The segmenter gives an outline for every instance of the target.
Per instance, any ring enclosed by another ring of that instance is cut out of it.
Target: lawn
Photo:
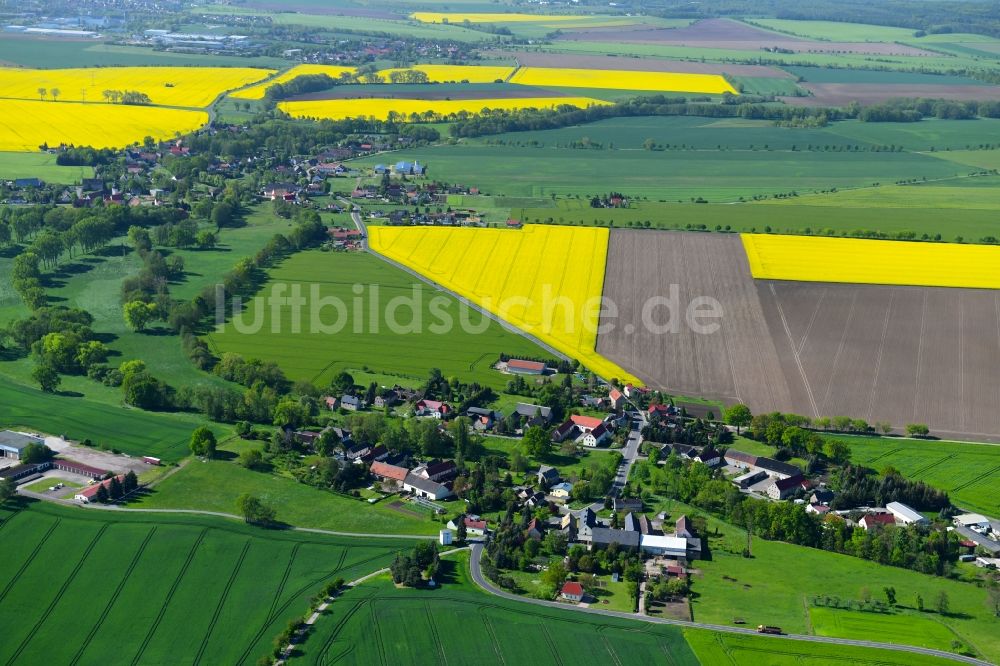
[[[995,516],[1000,514],[1000,500],[996,494],[997,476],[1000,471],[1000,446],[962,442],[870,437],[840,437],[850,445],[852,461],[879,471],[891,465],[908,478],[923,481],[935,487],[948,492],[952,502],[966,510],[980,512]]]
[[[12,180],[20,178],[38,178],[46,183],[65,184],[72,184],[80,182],[84,178],[91,178],[94,172],[93,167],[81,166],[61,166],[56,164],[56,156],[49,153],[39,152],[35,153],[1,152],[0,157],[0,180]]]
[[[145,497],[129,505],[139,508],[195,509],[236,514],[236,498],[243,493],[255,494],[276,507],[278,520],[296,526],[359,533],[422,535],[436,535],[442,525],[432,520],[430,514],[418,518],[410,512],[395,511],[386,501],[371,505],[364,501],[335,494],[304,485],[290,478],[263,472],[250,471],[232,462],[222,461],[204,462],[192,459],[184,468],[160,482]]]
[[[896,590],[899,615],[942,624],[988,659],[996,660],[1000,655],[1000,635],[995,631],[996,622],[985,606],[985,591],[971,584],[887,566],[840,554],[757,538],[752,543],[753,558],[747,559],[740,554],[747,544],[745,531],[708,516],[710,560],[701,560],[692,564],[700,571],[693,576],[692,618],[698,622],[731,624],[735,617],[742,617],[750,627],[762,624],[779,626],[788,633],[813,633],[808,612],[812,597],[826,595],[849,599],[862,599],[864,587],[876,598],[883,598],[882,587],[891,586]],[[948,616],[932,613],[920,614],[915,609],[915,598],[918,593],[931,605],[941,591],[948,593],[951,611]],[[870,628],[861,623],[842,623],[842,630],[847,638],[872,639],[877,635],[877,622],[882,616],[872,614],[874,624]],[[676,501],[659,504],[674,518],[684,512],[690,514],[699,512]],[[915,636],[914,643],[923,640],[923,636]]]
[[[815,633],[822,636],[851,637],[867,633],[877,636],[879,641],[892,643],[907,644],[947,651],[951,649],[951,644],[957,637],[950,629],[933,619],[933,614],[927,613],[926,617],[912,614],[881,614],[820,607],[814,607],[809,610],[811,624]]]
[[[576,456],[563,456],[556,450],[539,459],[529,456],[525,456],[536,467],[540,464],[544,464],[557,467],[564,479],[578,478],[583,470],[595,465],[602,465],[608,462],[614,450],[603,448],[596,449],[584,449],[582,455]],[[520,448],[521,440],[501,437],[486,437],[484,441],[486,455],[499,456],[508,460],[516,449]]]
[[[169,461],[175,461],[187,455],[190,433],[205,421],[188,414],[155,413],[108,404],[81,397],[48,394],[5,379],[0,382],[0,426],[27,428],[76,440],[90,439],[96,444],[116,449],[135,456],[151,455]],[[220,439],[232,431],[226,426],[213,424],[212,428]]]
[[[444,374],[502,389],[509,378],[491,369],[501,353],[531,357],[552,356],[533,344],[492,321],[479,334],[471,327],[462,327],[458,302],[372,255],[357,253],[324,252],[316,250],[298,253],[270,271],[270,280],[239,321],[261,323],[258,333],[243,334],[233,321],[208,336],[212,348],[218,352],[236,352],[245,356],[277,361],[291,379],[308,379],[319,385],[326,385],[337,371],[353,368],[425,378],[432,368],[440,368]],[[298,287],[308,302],[301,319],[299,332],[295,332],[291,308],[282,308],[276,320],[272,308],[257,300],[283,285],[290,291]],[[467,322],[478,327],[484,320],[477,312],[467,312]],[[446,313],[455,326],[443,326],[440,313]],[[343,309],[323,304],[338,301]],[[414,308],[406,304],[412,297]]]
[[[0,620],[4,628],[0,657],[5,663],[101,663],[113,653],[115,663],[162,663],[253,664],[271,649],[272,640],[293,617],[300,617],[312,595],[337,576],[350,580],[387,565],[397,550],[407,546],[402,541],[337,537],[252,528],[233,521],[208,517],[110,513],[24,501],[21,511],[1,510],[5,563],[0,579]]]
[[[41,493],[47,492],[52,487],[61,482],[66,488],[78,488],[82,487],[82,484],[67,480],[54,477],[47,477],[30,485],[24,486],[24,489],[32,492]]]

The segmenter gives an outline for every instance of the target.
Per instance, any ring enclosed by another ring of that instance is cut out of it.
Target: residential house
[[[339,399],[335,397],[331,396],[324,396],[323,400],[328,409],[332,411],[336,411],[339,406]]]
[[[545,465],[541,465],[537,473],[537,481],[540,486],[549,487],[559,482],[561,478],[558,469],[554,467]]]
[[[772,483],[768,486],[766,490],[768,497],[775,500],[780,500],[784,499],[795,492],[800,486],[802,479],[801,475],[794,477],[787,477],[783,478],[777,477],[773,477]]]
[[[809,503],[806,508],[806,513],[815,514],[815,515],[824,516],[828,514],[830,510],[830,507],[826,505],[817,503]]]
[[[895,518],[897,522],[906,525],[914,524],[925,525],[930,522],[927,518],[907,505],[899,502],[890,502],[886,504],[886,508]]]
[[[472,421],[472,425],[474,429],[482,431],[489,430],[493,428],[497,422],[503,418],[502,414],[491,409],[475,407],[471,407],[467,409],[466,414]]]
[[[695,538],[695,534],[688,518],[686,515],[682,515],[675,521],[675,535],[684,538]]]
[[[541,362],[532,361],[517,359],[509,359],[506,363],[506,368],[509,373],[527,375],[543,375],[546,370],[546,364]]]
[[[596,514],[589,506],[580,513],[576,523],[577,537],[577,541],[587,543],[591,542],[594,530],[598,524]]]
[[[379,444],[371,449],[360,457],[360,462],[367,464],[377,461],[386,461],[390,456],[390,451],[383,445]]]
[[[859,525],[867,531],[877,526],[895,525],[895,516],[890,513],[874,513],[872,514],[867,514],[859,520]]]
[[[554,498],[564,500],[568,500],[572,494],[573,484],[566,482],[562,482],[552,486],[549,490],[549,495]]]
[[[638,532],[642,534],[650,534],[654,532],[652,526],[648,517],[640,513],[635,513],[629,512],[625,517],[623,524],[625,531]]]
[[[348,395],[344,394],[340,400],[340,407],[348,411],[359,411],[363,410],[367,407],[367,403],[363,399],[356,396]]]
[[[722,457],[720,453],[710,446],[705,446],[693,459],[709,467],[715,467],[722,464]]]
[[[834,492],[825,488],[818,488],[813,493],[809,501],[813,504],[829,505],[833,500],[835,496]]]
[[[364,456],[371,452],[372,448],[369,444],[345,444],[344,452],[347,459],[353,461],[359,460]]]
[[[416,416],[443,419],[450,415],[452,411],[450,405],[440,401],[428,400],[424,399],[415,403],[414,408]]]
[[[674,408],[668,405],[658,404],[648,406],[647,413],[648,418],[652,421],[665,420],[674,415],[675,411]]]
[[[590,431],[585,433],[580,440],[585,447],[591,448],[595,448],[601,445],[611,439],[611,433],[607,425],[602,422],[599,426]]]
[[[453,460],[440,461],[442,460],[433,460],[414,468],[411,472],[412,474],[429,480],[441,482],[449,480],[457,476],[458,470]]]
[[[401,160],[393,165],[391,169],[392,172],[398,175],[424,175],[426,171],[426,167],[417,161],[412,162]]]
[[[643,507],[642,499],[628,498],[616,498],[618,497],[612,499],[612,510],[618,512],[624,511],[635,512],[641,511]]]
[[[277,200],[294,201],[303,188],[294,183],[273,183],[267,185],[263,188],[262,195],[265,199],[273,201]]]
[[[565,583],[561,589],[560,594],[561,598],[573,602],[581,602],[584,595],[584,591],[580,583],[571,581]]]
[[[572,421],[566,421],[553,430],[551,437],[552,441],[559,444],[569,438],[575,438],[578,431],[575,425]]]
[[[515,406],[514,413],[518,414],[521,418],[526,419],[526,426],[546,426],[552,421],[552,413],[550,408],[533,404],[518,402]]]
[[[607,528],[603,527],[595,527],[592,529],[591,542],[591,547],[605,547],[609,546],[613,543],[617,543],[621,548],[634,550],[640,547],[641,539],[645,537],[640,532],[632,532],[620,529]]]
[[[451,489],[444,485],[411,473],[404,478],[403,487],[404,491],[412,493],[414,496],[421,497],[432,500],[444,500],[452,495]]]
[[[467,536],[481,537],[485,535],[488,529],[487,521],[477,516],[464,515],[461,520],[465,527]],[[449,521],[447,525],[450,529],[457,529],[457,525],[453,521]]]
[[[398,395],[393,392],[385,392],[387,393],[376,395],[373,401],[373,407],[377,409],[383,409],[397,405],[400,401]]]
[[[78,490],[74,496],[75,501],[86,504],[95,501],[99,488],[104,487],[107,491],[110,487],[113,479],[106,479],[106,480],[96,483]],[[125,480],[125,475],[118,475],[114,477],[120,484]]]
[[[570,421],[583,433],[588,433],[601,426],[604,425],[603,420],[599,418],[579,415],[570,415]]]
[[[609,393],[608,398],[609,404],[612,409],[619,412],[627,402],[626,397],[622,392],[615,388],[612,388]]]
[[[532,518],[527,527],[525,533],[527,538],[539,541],[544,537],[544,533],[545,525],[537,518]]]

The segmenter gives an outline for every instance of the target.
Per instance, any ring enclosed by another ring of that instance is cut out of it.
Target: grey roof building
[[[10,457],[20,459],[23,451],[29,444],[37,444],[44,445],[44,440],[40,438],[8,430],[0,431],[0,457]]]

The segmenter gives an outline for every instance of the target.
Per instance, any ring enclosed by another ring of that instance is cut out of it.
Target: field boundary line
[[[186,558],[172,584],[156,618],[152,624],[132,661],[132,666],[136,666],[141,662],[141,658],[153,637],[171,601],[204,539],[210,528],[204,528],[199,534],[192,545]]]
[[[130,563],[100,615],[97,621],[93,626],[70,662],[72,666],[76,665],[106,620],[110,612],[131,576],[149,543],[159,527],[153,526],[137,550]]]
[[[242,567],[253,540],[248,538],[245,544],[226,584],[220,597],[194,660],[195,665],[200,663],[228,596],[235,581]]]
[[[820,414],[806,373],[802,364],[800,356],[796,350],[789,326],[775,289],[772,282],[769,287],[785,332],[789,344],[791,348],[793,358],[798,369],[805,390],[812,408],[814,417],[819,418]]]
[[[78,561],[69,575],[65,580],[48,606],[22,641],[17,649],[7,662],[9,666],[15,664],[21,654],[28,646],[41,627],[47,620],[79,572],[87,561],[89,556],[111,524],[107,523],[99,529],[81,555]]]
[[[25,561],[0,593],[0,603],[4,600],[12,587],[16,583],[27,568],[36,558],[41,549],[61,522],[62,518],[57,518],[46,532]]]

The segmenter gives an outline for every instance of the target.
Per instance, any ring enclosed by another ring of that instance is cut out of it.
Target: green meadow
[[[79,166],[61,166],[56,163],[56,156],[49,153],[26,153],[0,152],[0,180],[12,180],[22,178],[38,178],[46,183],[62,184],[71,185],[79,182],[84,178],[92,177],[94,172],[93,167]]]
[[[249,527],[235,521],[209,517],[114,513],[28,501],[0,509],[5,565],[0,577],[0,619],[5,637],[0,643],[0,660],[8,664],[133,663],[254,664],[272,649],[272,641],[292,618],[301,617],[311,597],[338,576],[349,581],[389,564],[396,551],[409,546],[404,540],[348,538]]]
[[[298,253],[270,271],[270,280],[242,314],[206,337],[217,353],[231,352],[277,362],[291,379],[306,379],[325,386],[338,371],[358,369],[368,372],[402,373],[423,381],[432,368],[438,368],[445,374],[501,389],[509,379],[491,368],[501,353],[541,358],[549,354],[524,338],[470,310],[464,315],[470,325],[480,326],[484,331],[463,330],[459,302],[379,259],[366,253],[325,252],[317,250]],[[291,308],[283,307],[277,313],[264,301],[276,287],[291,295],[296,288],[307,301],[297,325]],[[322,306],[323,300],[342,304]],[[445,327],[445,314],[454,325]]]

